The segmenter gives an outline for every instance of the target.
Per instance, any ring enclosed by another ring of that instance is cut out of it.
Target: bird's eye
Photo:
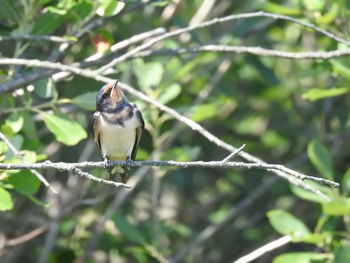
[[[102,99],[106,99],[108,96],[107,92],[106,94],[105,92],[102,96]]]

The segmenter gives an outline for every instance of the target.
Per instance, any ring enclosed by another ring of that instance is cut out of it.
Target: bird
[[[111,178],[113,169],[110,164],[111,161],[130,161],[135,160],[141,136],[144,130],[145,123],[141,112],[135,104],[129,102],[118,84],[118,80],[113,83],[108,83],[101,88],[97,94],[96,99],[96,111],[93,115],[91,125],[91,130],[92,136],[104,161],[105,168],[108,169],[109,178]],[[126,183],[128,175],[130,171],[130,166],[121,166],[122,171],[117,172],[120,174],[122,183]]]

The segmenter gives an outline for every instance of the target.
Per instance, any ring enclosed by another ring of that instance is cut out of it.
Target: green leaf
[[[50,34],[61,25],[64,21],[64,15],[60,14],[58,14],[58,12],[53,13],[52,10],[48,11],[42,15],[37,19],[31,32],[31,34],[38,35],[43,35]]]
[[[16,112],[14,113],[12,113],[5,121],[5,125],[9,126],[11,128],[12,132],[16,134],[17,133],[22,129],[24,121],[23,117],[20,113]]]
[[[273,263],[322,263],[322,262],[326,263],[329,258],[329,254],[323,254],[311,252],[290,252],[292,253],[287,253],[280,255],[275,258],[274,257]]]
[[[53,81],[51,78],[45,78],[47,79],[42,79],[35,82],[33,84],[35,88],[35,92],[39,97],[44,98],[49,98],[53,97],[56,91],[55,88]]]
[[[181,87],[179,84],[175,83],[170,86],[164,89],[162,89],[162,92],[159,97],[158,100],[159,101],[164,104],[165,104],[176,98],[180,93],[181,91]]]
[[[96,92],[89,92],[77,96],[72,99],[71,102],[72,103],[73,103],[79,107],[84,109],[92,111],[95,110],[96,106]]]
[[[299,187],[292,185],[290,186],[293,193],[297,196],[305,200],[311,201],[319,203],[323,203],[327,201],[325,200],[318,195],[305,190]],[[309,181],[304,181],[304,183],[309,185],[313,188],[319,190],[328,196],[332,196],[333,192],[333,190],[329,187],[313,182]]]
[[[217,115],[217,110],[218,112],[216,105],[212,104],[201,104],[203,105],[196,106],[193,110],[190,116],[191,119],[197,122],[203,121],[203,120],[207,119],[212,118]]]
[[[161,63],[157,62],[144,63],[144,61],[140,59],[136,60],[135,60],[133,69],[136,76],[137,76],[138,84],[142,90],[146,92],[150,92],[151,89],[157,87],[159,84],[162,78],[164,71],[163,65]]]
[[[280,14],[285,15],[300,15],[301,13],[302,12],[298,9],[294,8],[290,6],[285,6],[278,4],[270,2],[266,2],[265,4],[264,2],[263,10],[266,11]]]
[[[333,169],[332,164],[331,157],[327,148],[323,145],[321,141],[317,139],[313,139],[308,145],[308,156],[312,163],[320,173],[321,174],[328,179],[333,179]]]
[[[306,225],[301,221],[289,213],[285,211],[281,210],[272,210],[267,213],[267,215],[270,223],[275,230],[281,234],[286,235],[290,235],[295,240],[299,240],[304,237],[310,234],[310,232]]]
[[[341,196],[338,196],[338,197],[329,202],[326,202],[322,204],[322,207],[323,211],[325,214],[337,216],[346,215],[350,214],[350,198],[346,198]]]
[[[329,11],[325,14],[324,14],[316,19],[317,24],[328,25],[331,23],[338,17],[340,9],[338,3],[333,3]],[[306,1],[308,0],[304,0]]]
[[[350,190],[350,167],[346,172],[342,180],[341,187],[343,195],[347,196],[348,194],[349,196]]]
[[[36,135],[36,129],[35,122],[33,117],[30,113],[26,112],[21,112],[21,114],[23,117],[24,121],[23,126],[23,130],[27,136],[31,137],[29,138],[34,138]]]
[[[335,256],[334,263],[339,263],[350,262],[350,243],[344,240],[343,242],[342,242],[334,249],[335,253],[334,252]]]
[[[61,113],[56,111],[55,113],[51,114],[44,112],[40,112],[41,115],[47,127],[55,136],[57,140],[67,145],[75,145],[81,140],[87,137],[87,133],[80,123],[74,120],[69,118]]]
[[[19,172],[14,174],[11,174],[8,179],[7,179],[10,184],[13,185],[14,189],[21,194],[26,195],[32,195],[36,193],[40,187],[40,180],[34,175],[29,171],[25,170],[23,170]]]
[[[142,234],[137,227],[134,226],[129,223],[124,216],[118,215],[116,215],[112,217],[112,219],[113,221],[123,235],[129,240],[135,242],[141,243],[145,243],[145,239]]]
[[[325,4],[325,1],[323,0],[303,0],[303,3],[307,10],[314,11],[318,11],[322,10]]]
[[[333,66],[333,71],[337,73],[348,80],[350,80],[350,69],[345,65],[341,62],[337,60],[330,60],[330,61]]]
[[[323,89],[319,89],[315,88],[308,91],[302,95],[302,98],[305,99],[312,101],[316,101],[317,100],[326,98],[331,97],[339,96],[347,93],[350,92],[350,88],[344,87],[340,87],[342,88]]]
[[[125,7],[125,3],[121,1],[113,0],[102,0],[101,3],[97,9],[96,12],[97,15],[105,17],[112,16],[116,15],[117,14]]]
[[[13,207],[13,201],[11,196],[9,192],[6,190],[2,188],[0,188],[0,211],[4,211],[11,210]]]
[[[17,150],[19,150],[23,147],[22,146],[24,140],[22,136],[18,134],[13,137],[9,139],[10,141]],[[11,150],[8,150],[6,156],[7,159],[13,158],[14,154]]]
[[[20,16],[18,12],[19,8],[14,6],[14,5],[16,2],[17,1],[7,0],[1,0],[0,3],[0,14],[3,18],[4,17],[8,18],[14,22],[18,23],[20,20]]]

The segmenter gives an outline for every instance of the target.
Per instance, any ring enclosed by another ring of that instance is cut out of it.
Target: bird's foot
[[[104,160],[104,168],[106,169],[110,169],[112,165],[111,161],[106,158]]]
[[[132,166],[131,165],[133,161],[133,160],[129,158],[126,160],[126,164],[125,168],[126,168],[128,172],[130,171]]]

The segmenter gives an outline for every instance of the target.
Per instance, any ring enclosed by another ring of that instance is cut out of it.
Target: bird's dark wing
[[[139,122],[139,126],[136,129],[136,133],[135,140],[131,156],[132,161],[133,160],[135,160],[138,148],[138,145],[145,125],[143,117],[140,111],[138,110],[136,106],[134,106],[134,110]]]
[[[91,134],[98,147],[101,154],[102,154],[101,151],[100,136],[99,131],[97,127],[98,123],[98,120],[101,114],[99,111],[98,111],[93,114],[93,115],[90,127]]]

